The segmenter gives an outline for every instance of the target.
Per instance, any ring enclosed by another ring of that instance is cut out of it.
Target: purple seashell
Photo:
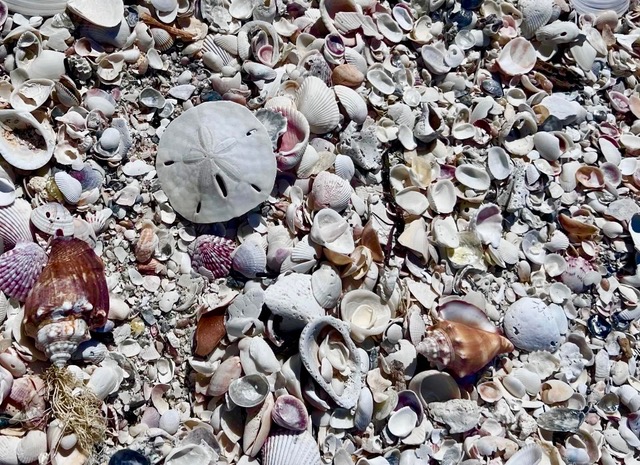
[[[14,248],[0,256],[0,290],[8,296],[19,300],[24,301],[40,275],[44,266],[47,262],[47,256],[44,250],[37,244],[33,242],[20,242]]]
[[[104,180],[103,176],[99,171],[95,170],[89,165],[84,165],[81,170],[71,170],[69,173],[70,176],[79,181],[82,187],[82,191],[85,192],[101,186]]]
[[[235,243],[228,239],[222,237],[210,235],[205,235],[197,238],[192,245],[191,261],[193,270],[211,279],[215,279],[227,276],[230,271],[232,262],[231,255],[235,248]]]
[[[284,394],[276,399],[271,415],[274,422],[278,425],[289,430],[296,431],[303,431],[307,428],[309,416],[304,403],[298,398],[288,394]]]
[[[325,40],[325,46],[328,50],[331,55],[335,57],[340,57],[344,56],[345,50],[344,43],[342,37],[338,34],[332,33],[327,36]]]

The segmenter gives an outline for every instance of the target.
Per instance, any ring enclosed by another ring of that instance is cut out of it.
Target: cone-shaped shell
[[[461,378],[477,372],[490,362],[498,354],[510,352],[514,349],[513,344],[506,338],[497,334],[488,332],[459,323],[447,321],[440,321],[435,325],[430,327],[424,340],[418,344],[417,350],[439,369],[446,369],[456,376]]]
[[[47,261],[47,257],[43,249],[37,244],[33,242],[20,242],[14,248],[0,256],[0,291],[4,292],[9,297],[24,301],[40,274]]]
[[[52,240],[49,260],[26,300],[24,326],[26,334],[36,339],[36,346],[46,354],[52,362],[58,366],[64,365],[80,342],[89,338],[89,329],[97,329],[106,324],[109,307],[109,295],[102,261],[85,241],[74,238],[58,237]]]

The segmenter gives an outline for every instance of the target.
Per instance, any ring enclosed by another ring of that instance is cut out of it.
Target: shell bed
[[[640,274],[637,266],[640,249],[640,2],[629,0],[0,0],[0,464],[110,465],[640,465]]]

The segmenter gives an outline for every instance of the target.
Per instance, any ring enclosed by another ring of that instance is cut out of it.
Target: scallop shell
[[[356,405],[361,389],[361,365],[359,353],[349,334],[349,326],[342,321],[332,317],[326,316],[314,320],[306,325],[301,333],[299,347],[301,359],[304,366],[316,383],[341,407],[349,409]],[[327,361],[322,352],[325,343],[339,351],[344,350],[344,372],[346,373],[341,380],[344,387],[341,391],[336,391],[335,387],[338,376],[334,371],[332,377],[327,382],[325,371]]]
[[[336,269],[332,265],[324,263],[311,275],[311,285],[313,294],[319,305],[326,309],[331,309],[336,306],[342,292],[342,282]]]
[[[14,110],[0,110],[0,154],[11,166],[24,170],[33,170],[41,168],[51,159],[55,146],[55,135],[50,126],[40,123],[34,116],[27,112]]]
[[[80,182],[66,172],[60,171],[54,175],[56,185],[62,194],[66,202],[74,205],[78,203],[82,194],[82,186]]]
[[[524,38],[532,38],[537,30],[549,22],[553,14],[553,8],[554,4],[553,0],[519,0],[518,7],[522,14],[522,22],[520,25]]]
[[[286,430],[279,430],[271,433],[264,444],[262,450],[262,465],[297,465],[301,464],[310,465],[320,465],[322,464],[317,443],[311,434],[307,432],[298,433]]]
[[[228,275],[231,268],[232,261],[231,256],[235,248],[235,242],[218,236],[210,235],[204,235],[198,237],[190,246],[192,268],[197,272],[206,276],[212,279],[217,279]]]
[[[537,57],[535,49],[531,43],[526,39],[522,37],[516,37],[507,43],[502,50],[497,60],[497,64],[504,73],[508,75],[513,76],[525,74],[532,70],[535,65]]]
[[[348,181],[334,174],[324,171],[317,175],[314,180],[311,192],[312,205],[315,211],[326,208],[330,208],[339,212],[343,211],[348,205],[353,191]]]
[[[267,256],[260,237],[249,237],[234,251],[232,259],[232,268],[248,278],[254,278],[265,271],[267,263]]]
[[[64,236],[73,236],[74,230],[73,217],[67,209],[58,203],[52,202],[38,207],[31,212],[31,223],[40,231],[49,235],[55,235],[60,233]]]
[[[151,28],[150,33],[154,40],[155,46],[156,49],[161,52],[164,52],[170,49],[174,44],[174,40],[172,36],[166,30],[158,28]]]
[[[43,249],[37,244],[33,242],[19,242],[15,247],[0,256],[0,291],[4,292],[9,297],[24,301],[38,278],[47,261],[47,256]]]
[[[364,99],[354,90],[348,87],[340,85],[335,85],[334,90],[337,97],[350,119],[358,124],[364,123],[368,113],[367,105]]]
[[[297,108],[306,118],[309,124],[311,132],[318,134],[324,134],[335,129],[339,122],[340,118],[339,110],[334,93],[321,79],[314,76],[308,76],[303,82],[296,96],[296,102]]]
[[[9,250],[22,241],[33,241],[33,237],[30,226],[30,217],[32,212],[30,204],[25,199],[18,198],[10,205],[4,207],[0,207],[0,250]]]
[[[40,455],[47,452],[47,436],[44,431],[36,430],[30,430],[20,441],[16,449],[16,453],[19,463],[32,463],[37,461]]]
[[[25,333],[36,339],[36,347],[45,353],[52,363],[59,367],[64,366],[80,342],[90,339],[89,330],[103,327],[107,321],[109,306],[109,295],[102,262],[88,244],[76,238],[57,237],[52,240],[49,260],[26,300],[24,325]]]

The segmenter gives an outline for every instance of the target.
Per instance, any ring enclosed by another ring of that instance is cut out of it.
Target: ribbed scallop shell
[[[620,17],[629,10],[630,2],[629,0],[571,0],[571,5],[573,6],[577,13],[584,15],[585,14],[591,14],[598,15],[598,14],[608,10],[614,10]]]
[[[520,0],[518,5],[523,17],[521,25],[522,34],[526,39],[534,36],[536,31],[547,23],[551,19],[553,12],[553,0]]]
[[[264,272],[266,267],[267,261],[266,252],[259,238],[249,238],[242,243],[236,250],[233,255],[232,262],[232,266],[234,270],[249,278],[254,278],[259,274]]]
[[[79,181],[64,171],[59,171],[54,176],[56,185],[62,194],[65,200],[70,204],[77,204],[82,194],[82,185]]]
[[[368,112],[367,105],[363,98],[355,91],[347,86],[337,85],[334,88],[335,94],[351,120],[361,125],[366,119]]]
[[[297,94],[296,103],[298,109],[308,120],[311,131],[316,134],[324,134],[335,129],[339,122],[340,118],[339,110],[334,93],[322,80],[314,76],[309,76],[303,82]]]
[[[170,33],[163,29],[159,28],[151,28],[150,33],[154,40],[156,49],[163,52],[168,50],[174,45],[174,40]]]
[[[228,275],[231,268],[232,261],[231,257],[232,253],[235,249],[235,242],[218,236],[208,235],[203,235],[196,239],[191,247],[191,263],[194,270],[212,279],[223,277]]]
[[[317,175],[313,183],[311,194],[313,202],[313,208],[315,212],[324,208],[330,208],[339,212],[345,209],[348,205],[351,198],[352,190],[351,186],[348,181],[334,174],[324,171]]]
[[[262,465],[320,465],[322,464],[317,443],[307,431],[299,433],[282,429],[271,433],[262,448]]]
[[[33,242],[20,242],[14,248],[0,256],[0,291],[4,292],[9,297],[24,301],[36,281],[40,275],[47,261],[47,257],[45,251],[37,244]]]
[[[40,231],[49,235],[56,235],[60,230],[63,236],[72,236],[74,232],[73,218],[69,211],[63,206],[58,203],[52,202],[38,207],[31,212],[31,223]]]
[[[23,199],[16,199],[13,204],[5,207],[0,207],[0,251],[5,250],[9,250],[15,246],[18,242],[25,241],[33,241],[33,236],[30,227],[29,220],[32,212],[30,204]]]
[[[45,353],[52,363],[58,366],[63,366],[77,347],[79,343],[90,338],[89,330],[103,327],[107,321],[109,306],[109,295],[102,261],[88,244],[79,239],[64,237],[57,237],[52,240],[49,260],[26,300],[24,325],[25,333],[36,339],[36,346]]]

